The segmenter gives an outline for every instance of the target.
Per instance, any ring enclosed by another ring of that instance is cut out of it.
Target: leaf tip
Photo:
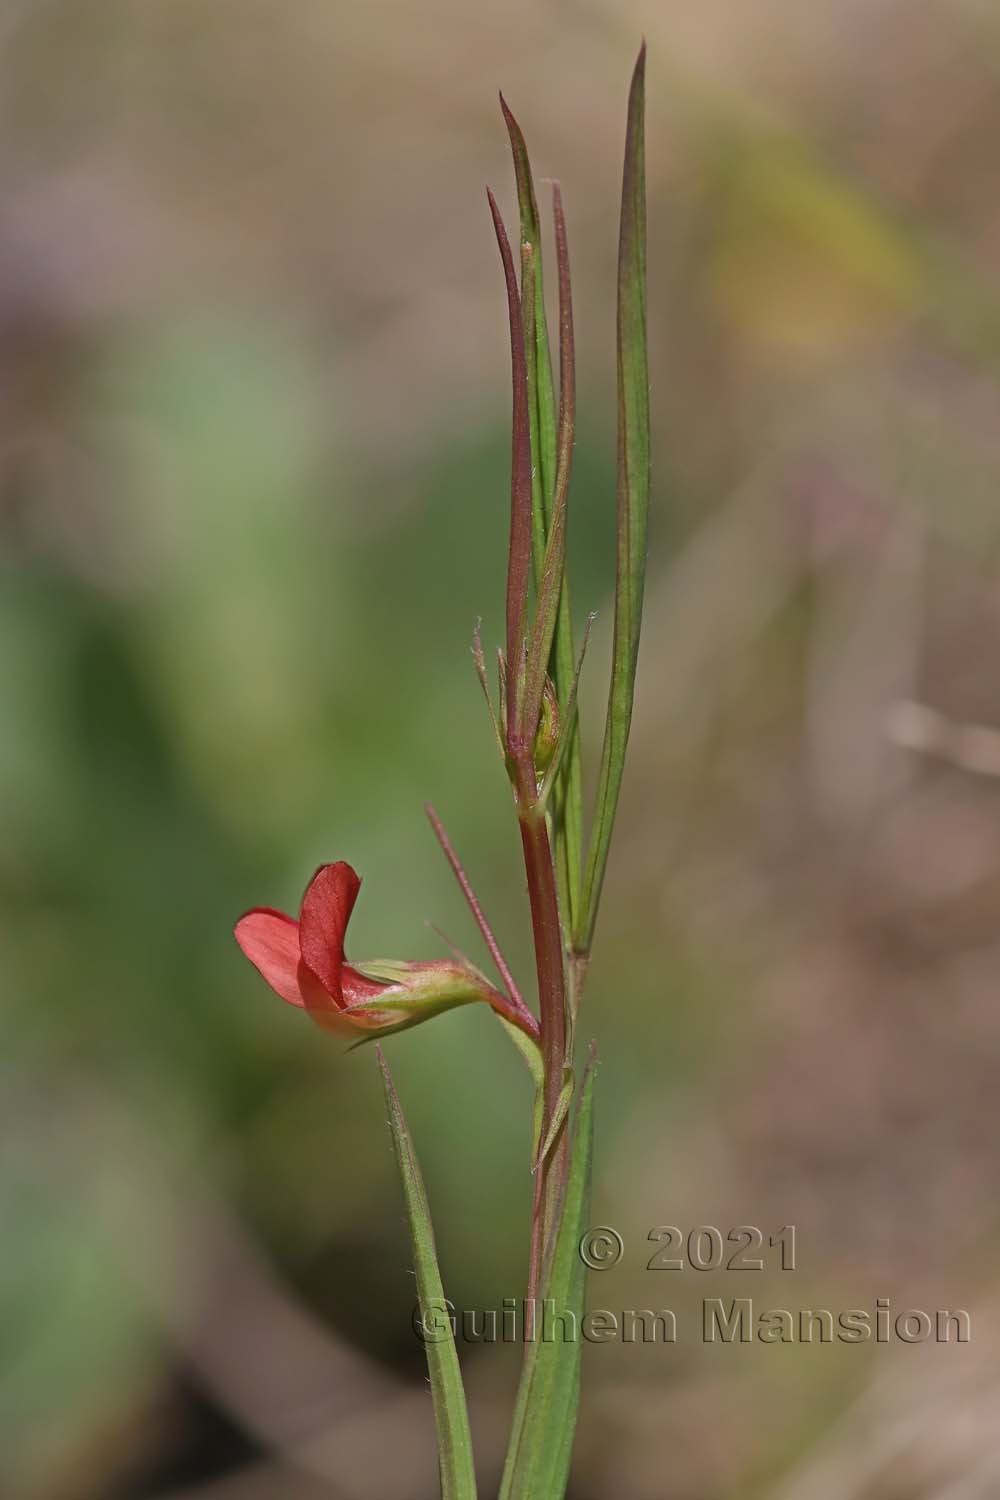
[[[499,100],[502,113],[512,144],[516,146],[523,145],[523,135],[517,120],[507,102],[502,90],[499,90]]]
[[[374,1047],[378,1064],[382,1077],[386,1100],[391,1114],[394,1108],[398,1110],[398,1098],[390,1070],[380,1041],[374,1041]],[[356,1046],[360,1045],[368,1039],[363,1038]]]
[[[495,196],[490,186],[486,185],[486,193],[495,233],[504,265],[505,274],[507,278],[509,291],[513,270],[510,243],[503,217]]]
[[[645,96],[645,79],[647,48],[644,36],[633,69],[629,93],[629,102],[630,112],[635,109],[643,107]]]

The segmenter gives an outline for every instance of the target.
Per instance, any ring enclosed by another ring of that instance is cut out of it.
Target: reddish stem
[[[525,809],[519,809],[519,821],[531,912],[539,995],[541,1038],[545,1077],[546,1124],[551,1120],[561,1091],[566,1045],[566,1028],[563,950],[554,865],[544,813],[533,800]]]
[[[541,1043],[544,1074],[541,1137],[545,1141],[555,1115],[563,1083],[567,1043],[564,959],[555,870],[544,809],[538,799],[533,756],[521,740],[509,742],[532,921],[539,999]],[[557,1143],[537,1166],[529,1263],[529,1302],[537,1295],[548,1250],[548,1230],[557,1222],[557,1206],[568,1159],[564,1149]]]

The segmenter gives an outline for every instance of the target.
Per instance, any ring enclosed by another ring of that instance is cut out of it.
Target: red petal
[[[309,1011],[310,1018],[323,1030],[341,1039],[362,1040],[367,1032],[381,1030],[393,1025],[399,1020],[395,1015],[383,1012],[360,1012],[350,1015],[335,1009],[320,1010],[314,1009]]]
[[[244,954],[281,998],[294,1005],[306,1005],[298,980],[300,958],[299,925],[290,917],[272,908],[255,908],[240,918],[235,927],[235,936]]]
[[[320,866],[305,892],[300,912],[299,935],[302,960],[337,1005],[343,1004],[342,975],[344,964],[344,934],[359,891],[361,882],[353,868],[344,861]]]

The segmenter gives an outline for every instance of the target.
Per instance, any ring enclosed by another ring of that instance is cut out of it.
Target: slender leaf
[[[529,158],[524,137],[519,125],[501,93],[500,103],[510,139],[518,196],[521,241],[533,246],[534,308],[533,329],[526,328],[526,360],[528,377],[532,451],[536,458],[532,488],[532,528],[535,581],[540,581],[548,518],[551,510],[557,464],[556,405],[543,287],[541,227]]]
[[[616,594],[611,681],[595,815],[589,848],[581,921],[575,933],[574,947],[581,952],[589,951],[601,893],[620,790],[631,721],[645,574],[650,461],[648,368],[646,322],[646,233],[644,144],[644,99],[645,43],[636,62],[629,99],[620,227],[618,281],[618,442]]]
[[[522,131],[501,94],[501,104],[510,139],[518,193],[521,239],[534,246],[534,338],[526,341],[532,452],[536,455],[532,492],[532,533],[535,582],[541,588],[547,532],[555,504],[558,451],[555,392],[544,300],[541,229],[530,161]],[[563,715],[570,737],[562,771],[554,794],[553,825],[561,899],[568,931],[575,925],[581,895],[583,854],[582,772],[579,727],[574,717]],[[563,572],[559,597],[554,647],[549,668],[562,715],[573,678],[575,656],[568,580]],[[557,255],[565,259],[565,235],[560,245],[557,220]]]
[[[549,1272],[543,1282],[540,1316],[536,1319],[535,1338],[527,1347],[499,1500],[560,1500],[567,1486],[579,1395],[581,1347],[580,1327],[584,1312],[585,1266],[578,1249],[588,1216],[592,1163],[594,1056],[593,1049],[579,1091],[569,1170],[560,1223]],[[574,1331],[565,1341],[544,1335],[568,1326]]]
[[[425,1340],[437,1435],[442,1500],[476,1500],[476,1486],[469,1421],[456,1348],[447,1318],[450,1310],[445,1299],[438,1264],[429,1207],[417,1159],[395,1087],[382,1048],[376,1048],[384,1084],[392,1140],[403,1184],[413,1249],[419,1305],[427,1329],[433,1328],[435,1337]]]
[[[529,642],[525,696],[525,728],[530,733],[538,717],[552,650],[565,572],[567,505],[575,429],[575,353],[571,286],[565,221],[559,184],[554,183],[553,195],[559,277],[560,333],[560,367],[561,371],[555,491],[538,588],[535,615]]]
[[[511,510],[506,617],[507,662],[514,689],[508,700],[507,743],[511,742],[512,727],[517,727],[523,678],[521,663],[531,556],[531,455],[523,316],[533,320],[534,280],[529,274],[526,286],[519,295],[510,243],[493,193],[487,188],[488,199],[502,261],[507,291],[510,332],[512,379],[512,429]],[[531,246],[521,261],[530,266]]]

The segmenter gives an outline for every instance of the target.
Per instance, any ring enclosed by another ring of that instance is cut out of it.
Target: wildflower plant
[[[439,816],[428,806],[430,823],[468,902],[498,975],[495,986],[463,955],[427,962],[376,960],[348,963],[344,938],[361,882],[344,861],[321,866],[305,891],[298,921],[270,908],[256,908],[238,921],[235,934],[244,953],[283,1000],[305,1010],[320,1026],[357,1044],[412,1026],[459,1005],[483,1000],[489,1005],[529,1066],[536,1091],[530,1164],[534,1185],[528,1252],[524,1358],[499,1500],[557,1500],[566,1493],[580,1385],[580,1344],[535,1338],[536,1308],[582,1317],[585,1267],[578,1250],[589,1199],[596,1048],[592,1042],[580,1073],[576,1064],[578,1023],[621,786],[632,712],[644,583],[649,482],[649,425],[645,287],[644,46],[636,62],[629,95],[620,221],[617,298],[617,534],[613,645],[609,692],[593,813],[586,828],[577,693],[592,615],[576,650],[566,563],[567,520],[575,425],[574,328],[566,224],[559,184],[551,184],[558,300],[557,358],[552,357],[545,308],[540,214],[524,136],[501,95],[513,157],[520,217],[517,261],[493,194],[487,191],[505,279],[512,368],[512,463],[504,645],[498,650],[495,703],[478,625],[473,640],[474,660],[513,797],[528,889],[536,974],[537,1014],[526,1004]],[[473,1500],[477,1493],[469,1424],[457,1353],[447,1318],[430,1214],[414,1149],[384,1053],[378,1047],[391,1131],[407,1204],[421,1314],[442,1336],[426,1341],[444,1500]]]

